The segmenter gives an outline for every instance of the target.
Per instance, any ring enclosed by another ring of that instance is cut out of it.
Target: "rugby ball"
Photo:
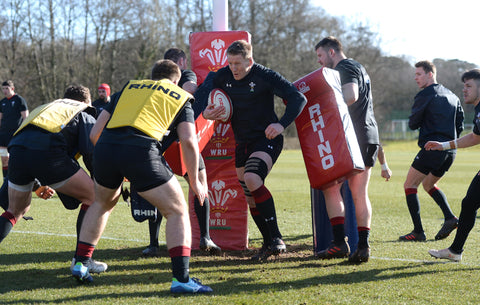
[[[220,106],[224,106],[225,108],[225,112],[220,119],[223,122],[227,122],[231,119],[233,112],[233,108],[231,100],[227,94],[222,90],[217,88],[216,88],[211,91],[209,95],[208,102],[209,104],[213,104],[215,107]]]

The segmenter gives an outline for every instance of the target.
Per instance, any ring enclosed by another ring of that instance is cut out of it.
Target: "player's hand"
[[[425,149],[428,150],[443,150],[443,147],[441,142],[433,141],[428,141],[424,146]]]
[[[381,175],[384,179],[385,177],[385,181],[389,181],[392,175],[392,171],[388,168],[385,170],[381,169]]]
[[[48,186],[40,186],[35,192],[37,196],[45,200],[49,199],[55,194],[55,190],[51,188]]]
[[[267,139],[273,139],[284,131],[284,127],[279,123],[271,123],[265,130],[265,135]]]
[[[220,120],[223,114],[224,115],[226,111],[226,110],[224,106],[220,106],[216,107],[215,106],[214,104],[208,104],[204,111],[203,110],[203,115],[205,119],[214,120]]]
[[[208,188],[206,184],[203,184],[197,179],[194,183],[190,185],[192,189],[197,197],[201,206],[203,206],[205,199],[208,195]]]

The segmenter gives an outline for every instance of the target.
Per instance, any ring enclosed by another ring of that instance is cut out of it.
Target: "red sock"
[[[10,211],[6,211],[0,216],[6,218],[12,225],[13,227],[16,224],[17,220],[14,216],[14,215],[9,212]]]
[[[87,243],[82,242],[78,242],[76,254],[77,257],[81,257],[90,258],[92,257],[95,246]]]
[[[341,217],[341,216],[339,217],[335,217],[330,219],[331,225],[333,226],[337,225],[341,225],[344,224],[345,220],[345,217]]]
[[[186,257],[190,257],[191,252],[191,248],[186,246],[177,246],[179,247],[175,247],[168,250],[169,252],[169,256],[173,258],[174,257],[178,257],[182,256]]]
[[[415,188],[407,188],[406,187],[405,192],[406,195],[417,194],[417,189]]]

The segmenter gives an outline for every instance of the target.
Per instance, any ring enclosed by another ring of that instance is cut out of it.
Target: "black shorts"
[[[283,148],[283,137],[284,136],[280,135],[271,140],[264,137],[254,142],[244,143],[237,143],[235,151],[235,167],[238,168],[244,167],[246,162],[252,153],[255,152],[260,151],[268,153],[272,159],[272,164],[274,164],[278,158]]]
[[[449,150],[445,151],[428,151],[424,149],[421,149],[413,161],[411,166],[422,173],[426,175],[430,173],[437,177],[442,177],[445,173],[451,166],[456,156],[456,151]]]
[[[372,167],[375,165],[377,158],[379,149],[379,145],[377,144],[362,144],[364,145],[359,145],[361,152],[364,164],[367,167]]]
[[[139,192],[147,191],[168,182],[174,175],[161,153],[157,144],[152,142],[152,146],[148,148],[133,145],[121,144],[97,143],[94,150],[93,166],[94,170],[94,175],[96,182],[105,187],[112,189],[116,189],[122,184],[124,177],[128,179],[133,187]]]
[[[64,181],[74,175],[80,168],[80,166],[77,161],[69,157],[66,150],[59,148],[48,151],[36,150],[28,149],[21,146],[13,146],[9,148],[10,157],[9,162],[9,181],[17,185],[27,185],[37,178],[42,185],[52,185],[56,183]]]

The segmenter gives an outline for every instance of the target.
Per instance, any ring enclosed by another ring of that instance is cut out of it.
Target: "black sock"
[[[251,192],[255,201],[257,209],[264,218],[269,229],[271,234],[272,238],[283,238],[279,230],[276,215],[275,207],[273,198],[267,188],[263,185],[256,190]]]
[[[13,217],[12,213],[6,212],[0,216],[0,242],[2,242],[4,238],[8,235],[11,230],[13,226],[13,225],[10,219],[14,218]]]
[[[157,220],[155,221],[150,220],[148,221],[149,227],[149,232],[150,242],[149,246],[155,247],[159,247],[159,241],[158,243],[159,235],[159,231],[162,219],[162,216],[160,212],[157,212]]]
[[[370,229],[365,227],[358,227],[358,238],[359,236],[358,247],[360,249],[369,248],[369,241],[368,243],[369,237]]]
[[[270,231],[265,220],[258,210],[255,208],[250,208],[250,212],[255,223],[257,227],[262,235],[263,239],[263,243],[266,245],[270,244],[272,240],[272,235],[271,237]]]
[[[444,193],[439,189],[439,188],[435,187],[428,192],[430,195],[441,209],[444,215],[445,220],[448,220],[455,217],[455,216],[451,210],[446,197]]]
[[[171,257],[172,265],[172,269],[173,277],[177,279],[180,282],[185,283],[189,281],[189,257],[187,256],[178,256],[176,257]]]
[[[421,220],[420,213],[420,206],[417,194],[417,189],[416,189],[408,188],[410,189],[405,189],[407,205],[414,225],[414,232],[419,233],[420,233],[424,232]]]
[[[345,239],[345,235],[344,224],[338,225],[336,225],[332,226],[332,231],[334,242],[337,244],[341,244],[343,243]]]
[[[209,201],[206,197],[202,207],[197,197],[195,195],[194,200],[194,208],[197,218],[200,230],[200,235],[201,237],[210,238],[209,233]]]
[[[77,217],[76,229],[77,235],[77,240],[79,240],[79,236],[80,234],[83,221],[85,215],[88,208],[88,206],[82,204],[80,208],[80,210]]]
[[[345,217],[341,216],[337,216],[339,217],[334,217],[330,219],[329,220],[331,224],[332,228],[332,233],[334,241],[335,244],[340,245],[338,244],[343,244],[345,241],[345,228],[344,224],[345,220]]]

